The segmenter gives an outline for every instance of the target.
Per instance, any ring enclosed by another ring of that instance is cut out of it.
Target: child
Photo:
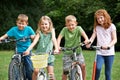
[[[96,73],[95,80],[99,80],[100,74],[101,69],[103,64],[105,64],[105,77],[106,79],[104,80],[111,80],[111,71],[114,58],[115,53],[114,48],[114,46],[117,41],[116,32],[116,28],[114,24],[112,23],[111,18],[107,11],[103,9],[100,9],[96,11],[94,15],[94,28],[93,33],[90,39],[91,43],[91,45],[94,40],[96,36],[97,38],[97,46],[102,46],[103,49],[99,50],[96,51],[97,55],[97,60]],[[108,51],[107,48],[108,48],[110,47],[110,48]]]
[[[65,47],[69,48],[70,47],[76,46],[80,43],[78,42],[81,42],[81,36],[83,36],[85,40],[86,45],[88,41],[89,42],[88,38],[86,34],[83,29],[79,26],[77,26],[77,22],[76,17],[72,15],[68,15],[65,19],[66,23],[66,27],[63,28],[59,35],[57,40],[59,48],[60,48],[60,43],[62,38],[64,37],[65,39]],[[81,55],[82,51],[80,46],[77,50],[77,55],[78,53],[77,57],[78,55],[78,59],[81,64],[83,77],[83,80],[86,80],[86,75],[85,64],[83,55],[82,54]],[[63,73],[62,80],[67,80],[67,77],[68,71],[67,71],[64,69],[63,68]],[[66,52],[66,53],[63,58],[64,59],[66,57],[68,57],[69,58],[72,52]],[[63,60],[63,66],[65,68],[67,64],[66,61],[68,60]]]
[[[17,39],[20,39],[26,37],[30,37],[32,40],[34,38],[35,34],[33,30],[30,26],[26,26],[28,25],[28,16],[24,14],[19,14],[17,20],[16,19],[16,24],[17,26],[12,27],[6,34],[1,37],[0,36],[0,41],[8,37],[13,37]],[[28,80],[32,80],[32,74],[33,70],[32,63],[30,58],[30,54],[26,54],[28,55],[24,57],[24,60],[26,72],[26,76]],[[27,55],[22,53],[28,48],[31,43],[31,40],[28,40],[24,42],[17,42],[17,53],[23,55]]]
[[[25,53],[29,53],[30,50],[35,46],[38,41],[39,41],[37,48],[37,50],[35,51],[40,52],[44,52],[42,53],[47,52],[54,50],[53,49],[53,42],[55,46],[55,52],[58,52],[59,51],[58,48],[56,39],[55,34],[55,29],[54,31],[52,20],[47,16],[42,16],[40,20],[39,19],[38,28],[36,32],[36,36],[33,42],[26,51]],[[49,80],[55,80],[54,75],[54,66],[53,68],[54,64],[54,58],[55,60],[54,55],[50,55],[49,57],[47,70],[48,72],[48,74],[51,79]],[[36,80],[38,72],[39,72],[39,69],[34,69],[33,78],[33,80]]]

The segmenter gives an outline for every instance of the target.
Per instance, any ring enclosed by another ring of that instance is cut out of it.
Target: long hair
[[[51,32],[53,28],[53,24],[51,19],[49,18],[51,17],[46,16],[42,16],[39,21],[38,23],[38,27],[36,31],[36,33],[39,33],[41,30],[43,32],[41,28],[41,23],[43,20],[47,20],[49,23],[50,27],[48,31],[47,32],[47,33]]]
[[[100,9],[96,11],[94,15],[94,27],[95,29],[97,25],[100,25],[97,20],[97,16],[104,16],[104,20],[105,18],[104,23],[102,26],[103,27],[106,29],[110,27],[112,20],[111,22],[111,18],[107,11],[104,9]]]

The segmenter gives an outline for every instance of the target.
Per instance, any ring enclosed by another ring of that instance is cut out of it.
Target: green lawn
[[[13,53],[13,51],[0,51],[0,66],[1,64],[0,69],[0,80],[8,80],[7,76],[8,78],[8,65],[10,61],[11,57]],[[86,64],[87,78],[86,80],[91,80],[92,72],[93,63],[94,59],[95,53],[96,52],[92,51],[83,50],[83,54],[85,58]],[[120,62],[119,64],[120,58],[120,52],[116,52],[115,58],[112,71],[112,80],[120,80],[119,76],[120,76],[119,70],[120,72]],[[62,55],[64,54],[58,54],[60,55],[56,55],[55,67],[53,68],[55,68],[55,72],[56,80],[61,80],[62,72]],[[105,80],[104,77],[104,68],[103,68],[101,73],[100,80]]]

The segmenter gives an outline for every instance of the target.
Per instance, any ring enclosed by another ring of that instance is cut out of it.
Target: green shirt
[[[65,39],[65,45],[64,46],[68,48],[74,47],[78,45],[81,41],[81,34],[84,30],[79,26],[75,26],[77,27],[72,31],[69,31],[67,27],[64,27],[60,33],[60,35],[62,35]],[[80,46],[77,50],[78,55],[81,51],[82,51]],[[67,51],[66,54],[71,54],[72,52],[71,51]]]
[[[53,50],[53,46],[52,37],[52,33],[51,32],[47,34],[42,34],[44,33],[40,32],[40,37],[39,42],[37,46],[36,54],[39,53],[40,54],[44,54],[45,52],[49,52]],[[53,62],[54,62],[55,57],[53,56],[55,55],[50,55],[48,59],[48,63]]]

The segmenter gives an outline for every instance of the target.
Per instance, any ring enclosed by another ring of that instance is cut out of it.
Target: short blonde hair
[[[52,31],[53,27],[53,23],[50,17],[46,16],[42,16],[39,21],[38,23],[38,27],[36,33],[40,33],[38,32],[42,31],[41,26],[41,24],[43,20],[47,20],[49,23],[50,27],[48,31],[46,32],[48,33]]]
[[[19,14],[17,19],[16,22],[19,21],[28,23],[28,16],[24,14]]]
[[[73,15],[68,15],[68,17],[67,15],[65,19],[66,23],[70,21],[74,21],[77,22],[77,20],[75,16]]]

